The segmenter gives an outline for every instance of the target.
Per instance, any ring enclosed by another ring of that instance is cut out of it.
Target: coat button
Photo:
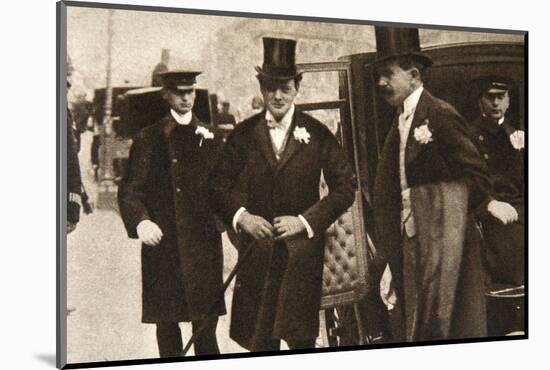
[[[481,135],[478,137],[479,141],[483,141],[484,139],[483,135]]]
[[[181,188],[177,187],[179,188],[176,188],[176,192],[179,193],[181,192]]]
[[[485,159],[489,159],[489,155],[486,153],[484,154],[483,155]]]
[[[176,163],[179,161],[175,158],[173,158],[172,161],[172,163]]]

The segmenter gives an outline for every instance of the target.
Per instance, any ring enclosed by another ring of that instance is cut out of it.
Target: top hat
[[[296,68],[295,61],[296,40],[266,37],[263,38],[264,54],[264,59],[261,69],[258,65],[255,68],[259,75],[275,79],[284,80],[291,79],[299,75]]]
[[[418,33],[416,29],[385,27],[375,27],[376,44],[377,48],[377,54],[375,63],[379,64],[390,61],[399,57],[406,56],[412,57],[414,59],[425,67],[430,67],[433,63],[431,58],[420,51],[420,45]]]
[[[186,90],[194,88],[196,84],[196,77],[202,72],[194,71],[188,71],[177,70],[173,71],[158,72],[156,75],[160,77],[161,83],[164,88]]]
[[[509,78],[503,76],[493,75],[479,77],[471,82],[477,92],[478,96],[485,93],[492,94],[499,94],[504,93],[508,91],[512,88],[513,84],[513,80]]]

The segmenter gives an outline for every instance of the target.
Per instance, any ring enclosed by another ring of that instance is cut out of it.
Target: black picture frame
[[[64,164],[66,156],[66,127],[62,123],[66,121],[67,101],[64,97],[67,95],[65,79],[67,72],[67,8],[112,9],[118,11],[163,12],[174,14],[213,15],[224,17],[260,18],[274,20],[338,23],[350,25],[409,27],[453,32],[466,31],[517,35],[524,38],[523,44],[515,49],[522,49],[523,67],[518,70],[523,73],[523,86],[516,94],[516,99],[522,99],[527,107],[527,61],[528,35],[527,31],[483,29],[441,26],[377,22],[362,20],[350,20],[269,14],[261,14],[189,9],[170,8],[66,1],[57,4],[58,61],[57,70],[58,144],[58,163]],[[234,358],[256,356],[265,356],[291,354],[357,350],[444,344],[526,339],[528,338],[528,311],[527,300],[525,300],[524,315],[525,334],[512,337],[499,337],[449,340],[426,343],[403,343],[371,344],[367,346],[347,346],[336,348],[298,350],[268,353],[245,353],[223,354],[216,356],[194,357],[174,359],[129,359],[123,360],[68,363],[66,351],[67,345],[67,328],[66,324],[67,312],[67,244],[65,224],[67,206],[66,201],[66,166],[62,165],[58,167],[58,228],[57,271],[57,358],[57,367],[62,368],[74,368],[171,362]],[[515,113],[519,118],[523,117],[523,124],[527,132],[527,108]],[[528,285],[526,276],[525,285],[525,293],[527,297]],[[350,73],[353,73],[354,61],[350,63]],[[370,112],[358,113],[368,117]],[[251,65],[260,61],[250,61]],[[373,101],[367,104],[377,104]]]

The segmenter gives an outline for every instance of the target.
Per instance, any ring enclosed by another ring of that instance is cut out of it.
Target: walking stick
[[[234,278],[243,262],[244,262],[249,255],[251,251],[256,243],[256,241],[252,241],[254,242],[249,243],[242,255],[238,260],[234,267],[228,276],[222,287],[222,297]],[[193,331],[192,335],[183,349],[182,356],[185,356],[195,341],[198,336],[203,332],[206,327],[207,321],[202,319],[202,322],[198,329]],[[214,310],[219,302],[217,299],[208,311],[208,314],[204,315],[203,318],[207,318],[212,311]]]

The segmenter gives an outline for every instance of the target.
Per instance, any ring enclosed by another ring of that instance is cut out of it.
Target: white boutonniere
[[[415,128],[414,132],[414,136],[415,140],[421,144],[427,144],[433,141],[432,134],[428,126],[429,122],[428,118],[424,120],[423,124],[416,128]]]
[[[213,139],[214,137],[214,133],[209,130],[206,127],[200,126],[199,125],[195,131],[195,134],[201,136],[201,140],[200,141],[199,146],[202,146],[203,141],[206,140]]]
[[[524,148],[524,131],[520,130],[517,130],[511,134],[510,137],[510,141],[515,150],[520,150]]]
[[[310,140],[311,135],[310,134],[305,127],[298,127],[298,126],[294,129],[293,133],[294,139],[302,143],[308,144]]]

